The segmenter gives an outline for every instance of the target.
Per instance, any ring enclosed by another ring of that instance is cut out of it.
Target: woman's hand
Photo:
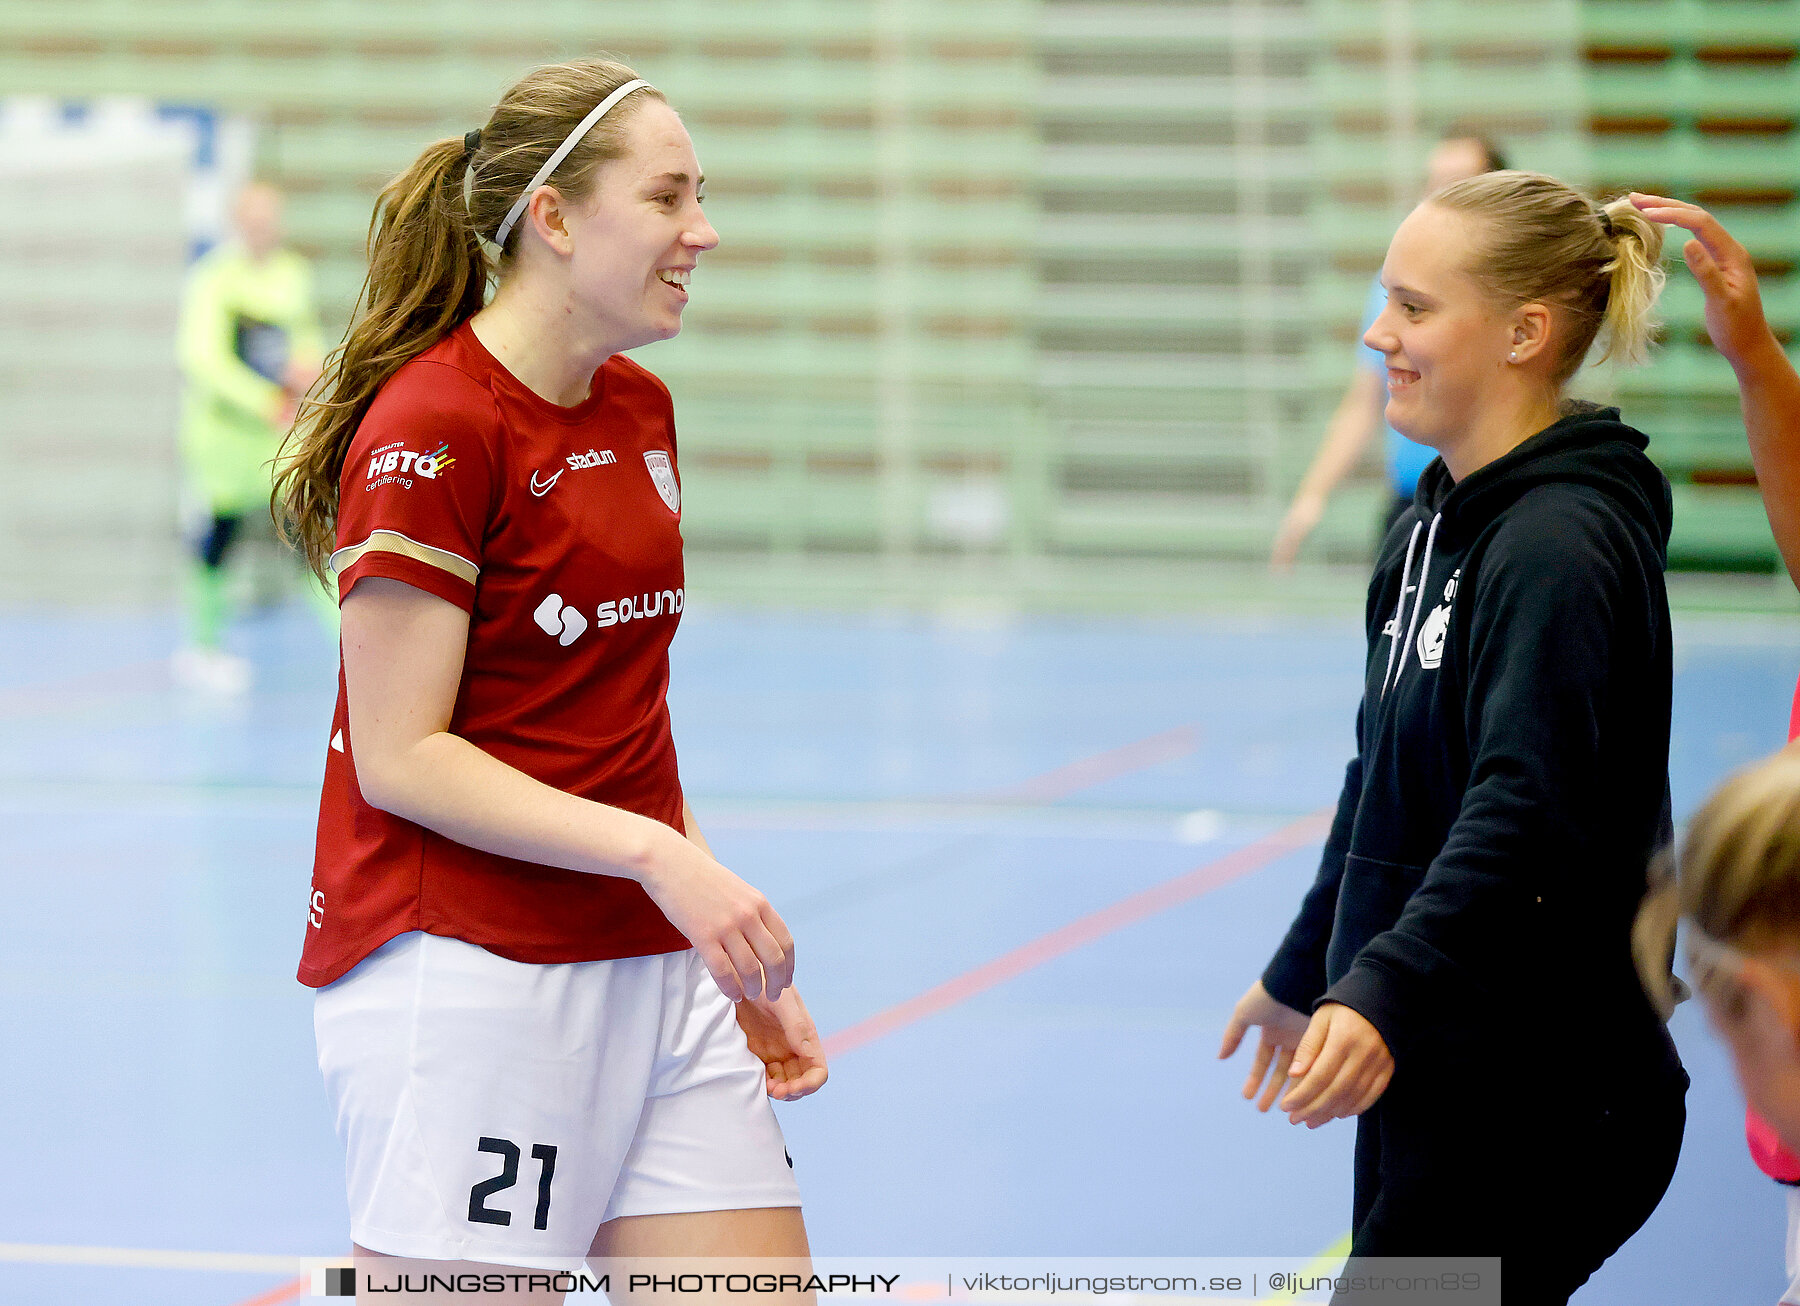
[[[1261,1034],[1252,1068],[1242,1090],[1242,1096],[1247,1100],[1255,1098],[1260,1088],[1263,1093],[1256,1109],[1267,1113],[1288,1076],[1290,1064],[1308,1028],[1308,1018],[1304,1013],[1280,1003],[1269,994],[1259,980],[1239,1000],[1226,1027],[1219,1056],[1223,1060],[1234,1054],[1247,1030],[1253,1026],[1260,1027]],[[1266,1088],[1262,1088],[1265,1075],[1269,1076]]]
[[[1375,1104],[1391,1080],[1394,1062],[1385,1042],[1372,1023],[1348,1006],[1328,1002],[1317,1008],[1293,1058],[1289,1072],[1298,1081],[1280,1103],[1292,1123],[1315,1128],[1337,1118],[1358,1115]]]
[[[1653,221],[1682,228],[1695,236],[1684,244],[1683,256],[1705,295],[1705,323],[1713,343],[1735,369],[1754,359],[1760,350],[1780,349],[1765,318],[1750,253],[1707,210],[1686,202],[1633,192],[1629,197],[1633,205]]]
[[[814,1092],[825,1084],[829,1074],[817,1030],[796,989],[789,987],[775,1001],[750,998],[736,1003],[737,1019],[746,1036],[750,1051],[765,1064],[769,1097],[791,1102]]]
[[[726,997],[734,1002],[761,997],[773,1003],[793,982],[795,951],[791,932],[764,896],[689,840],[667,827],[659,827],[658,841],[639,880],[664,915],[689,940]]]

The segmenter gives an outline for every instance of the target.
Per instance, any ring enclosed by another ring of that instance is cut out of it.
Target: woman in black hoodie
[[[1616,410],[1565,401],[1563,389],[1602,333],[1606,355],[1633,362],[1645,352],[1660,284],[1660,230],[1623,199],[1601,208],[1548,176],[1504,171],[1457,183],[1430,196],[1396,232],[1382,272],[1389,302],[1364,339],[1387,358],[1388,422],[1439,453],[1383,545],[1367,598],[1368,659],[1357,741],[1317,879],[1275,957],[1232,1014],[1220,1055],[1230,1055],[1251,1025],[1262,1032],[1245,1096],[1273,1102],[1308,1127],[1357,1114],[1353,1256],[1501,1256],[1508,1303],[1561,1303],[1648,1218],[1671,1179],[1683,1133],[1686,1075],[1632,968],[1629,934],[1652,853],[1669,839],[1670,628],[1663,572],[1671,512],[1669,486]]]

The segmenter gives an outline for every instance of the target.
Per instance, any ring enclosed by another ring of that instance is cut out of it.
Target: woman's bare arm
[[[1633,193],[1631,202],[1651,220],[1683,228],[1694,236],[1683,247],[1684,258],[1706,296],[1705,320],[1710,338],[1735,371],[1751,455],[1774,538],[1791,578],[1800,586],[1800,380],[1765,317],[1750,253],[1708,211],[1683,201]]]
[[[1380,375],[1359,365],[1327,426],[1325,434],[1277,530],[1270,552],[1271,567],[1282,571],[1292,566],[1305,539],[1322,519],[1328,499],[1338,485],[1359,463],[1379,427],[1384,400]]]
[[[374,576],[358,583],[343,603],[342,639],[352,755],[364,797],[369,803],[473,848],[539,864],[636,880],[693,945],[728,997],[778,993],[792,982],[793,937],[762,895],[671,828],[646,817],[567,794],[532,778],[448,731],[462,673],[469,618],[459,607],[400,581]]]

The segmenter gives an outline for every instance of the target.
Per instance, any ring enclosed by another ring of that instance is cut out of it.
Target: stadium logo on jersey
[[[588,622],[581,612],[572,606],[565,606],[561,594],[551,593],[539,604],[532,615],[536,624],[549,635],[556,637],[563,647],[569,646],[588,629]]]
[[[671,512],[680,513],[680,490],[669,455],[665,451],[648,452],[643,455],[650,474],[659,494]]]
[[[369,490],[394,482],[405,488],[411,488],[413,477],[429,480],[437,479],[454,464],[454,458],[449,456],[447,443],[428,453],[418,453],[407,449],[399,442],[375,449],[370,456],[365,488]]]
[[[559,470],[547,479],[540,481],[540,473],[533,471],[530,487],[534,497],[543,497],[555,486],[566,470],[583,470],[617,463],[616,455],[610,450],[598,450],[590,449],[587,453],[568,456],[565,460],[567,467]]]

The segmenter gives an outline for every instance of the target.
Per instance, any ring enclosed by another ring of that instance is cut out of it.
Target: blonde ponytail
[[[1467,272],[1495,298],[1508,305],[1541,302],[1560,310],[1563,328],[1558,339],[1553,379],[1560,386],[1580,368],[1604,326],[1607,339],[1598,361],[1642,362],[1657,326],[1652,313],[1664,281],[1660,265],[1662,231],[1623,199],[1599,208],[1572,187],[1544,174],[1503,170],[1459,181],[1432,194],[1425,202],[1483,219],[1477,248],[1471,251]]]
[[[1663,227],[1645,217],[1627,198],[1619,198],[1602,207],[1603,228],[1614,246],[1615,256],[1604,269],[1611,279],[1602,328],[1604,347],[1596,362],[1614,360],[1629,366],[1645,362],[1657,325],[1653,311],[1666,279],[1661,263]]]
[[[1665,851],[1652,862],[1649,874],[1649,889],[1639,908],[1632,932],[1633,953],[1640,980],[1653,1006],[1665,1022],[1671,1018],[1677,1003],[1676,981],[1671,969],[1681,909],[1679,886],[1675,877],[1672,851]]]

